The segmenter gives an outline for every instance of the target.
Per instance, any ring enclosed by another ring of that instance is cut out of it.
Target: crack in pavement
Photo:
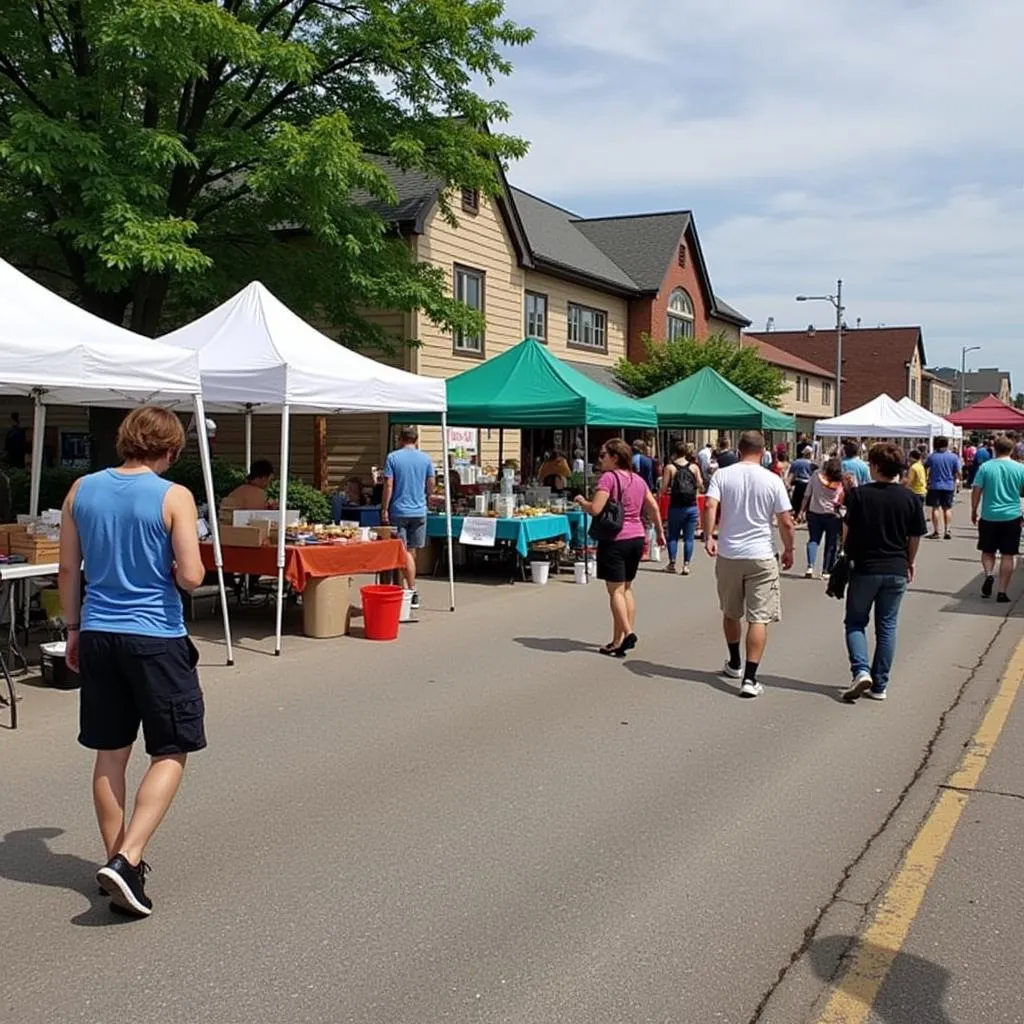
[[[964,787],[947,784],[943,784],[938,788],[950,790],[968,795],[974,794],[991,795],[1021,800],[1024,800],[1024,794],[1013,792],[981,788],[976,788]]]
[[[930,764],[936,746],[945,731],[949,716],[960,706],[967,691],[976,678],[1012,618],[1019,598],[1009,608],[989,642],[982,651],[951,702],[940,715],[936,728],[924,749],[922,757],[911,778],[901,791],[880,825],[869,837],[853,859],[845,866],[835,887],[827,900],[804,931],[802,942],[780,969],[778,975],[762,996],[747,1024],[758,1024],[772,997],[783,983],[791,970],[808,952],[827,913],[840,901],[864,907],[864,917],[888,884],[889,878],[884,878],[867,904],[843,899],[842,892],[859,866],[877,841],[887,830]],[[916,827],[902,847],[895,864],[901,863],[917,833]],[[850,946],[844,953],[840,963],[858,939],[861,929],[858,924],[857,933],[851,939]]]

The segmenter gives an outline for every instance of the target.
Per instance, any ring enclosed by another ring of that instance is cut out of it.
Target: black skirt
[[[597,579],[615,583],[634,582],[643,553],[644,541],[643,537],[625,540],[603,541],[597,543]]]

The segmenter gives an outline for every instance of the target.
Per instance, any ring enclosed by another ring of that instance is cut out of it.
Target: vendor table
[[[572,534],[568,517],[562,514],[531,517],[497,519],[496,539],[513,542],[517,552],[523,558],[528,557],[530,544],[537,541],[560,539],[571,542]],[[446,521],[443,516],[427,516],[427,536],[433,538],[445,538],[447,534]],[[457,543],[461,533],[464,517],[452,516],[452,536]]]
[[[381,525],[381,506],[377,505],[359,506],[345,505],[341,495],[336,495],[332,500],[332,519],[335,524],[342,522],[357,522],[362,527],[376,527]]]
[[[582,548],[595,546],[596,542],[589,538],[588,533],[590,525],[590,516],[578,509],[566,512],[566,517],[569,522],[572,533],[571,545],[575,548]]]
[[[287,545],[285,549],[285,577],[296,592],[302,592],[310,580],[334,576],[349,576],[363,574],[375,574],[406,567],[405,545],[400,540],[379,540],[367,542],[351,542],[343,544]],[[232,573],[277,576],[277,547],[270,544],[258,547],[224,546],[223,551],[224,571]],[[207,570],[214,567],[212,544],[200,544],[202,558]]]
[[[26,588],[25,606],[26,628],[28,623],[28,590],[26,581],[56,576],[59,570],[58,563],[33,564],[14,563],[0,565],[0,607],[8,603],[9,617],[6,650],[0,647],[0,672],[6,685],[7,697],[0,695],[0,706],[7,704],[10,709],[11,729],[17,728],[17,708],[15,691],[7,659],[27,667],[27,662],[17,643],[17,612],[14,583],[21,581]]]

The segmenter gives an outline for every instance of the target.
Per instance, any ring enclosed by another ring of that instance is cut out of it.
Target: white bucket
[[[546,585],[549,579],[550,567],[550,563],[546,561],[535,561],[530,563],[531,578],[533,583],[541,585]]]
[[[597,579],[597,570],[598,568],[596,560],[590,560],[588,563],[588,569],[589,575],[591,579]]]
[[[649,561],[656,563],[660,563],[662,560],[662,548],[656,543],[649,547]]]
[[[400,615],[400,622],[408,622],[413,621],[413,614],[412,603],[413,591],[406,588],[403,592],[402,605]]]
[[[587,573],[587,567],[585,562],[576,562],[574,565],[574,580],[575,584],[585,584],[588,582]]]

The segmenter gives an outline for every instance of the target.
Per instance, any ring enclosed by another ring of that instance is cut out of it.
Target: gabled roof
[[[364,191],[357,191],[353,198],[357,204],[375,211],[387,222],[417,232],[421,232],[427,216],[441,193],[442,184],[420,170],[401,170],[384,157],[371,155],[368,159],[386,172],[398,199],[395,205],[382,204]]]
[[[640,290],[631,275],[579,229],[581,221],[575,214],[514,187],[510,192],[522,219],[531,250],[540,263],[548,263],[565,270],[574,271],[631,292]]]
[[[1010,375],[1008,371],[1003,371],[996,368],[981,368],[978,370],[964,374],[965,390],[972,393],[994,394],[998,395],[1001,389],[1003,380],[1010,384]]]
[[[745,335],[744,339],[756,347],[761,358],[772,364],[803,373],[807,373],[834,380],[834,371],[825,369],[805,359],[777,347],[753,335]]]
[[[690,211],[671,212],[601,218],[575,219],[575,228],[586,237],[628,274],[641,292],[657,292],[661,286],[671,259],[674,257],[681,238],[691,223]]]
[[[630,396],[617,380],[611,367],[604,366],[599,364],[563,359],[566,364],[598,384],[620,394]]]
[[[740,312],[716,295],[713,295],[713,313],[717,318],[726,320],[742,327],[749,327],[752,321]]]

